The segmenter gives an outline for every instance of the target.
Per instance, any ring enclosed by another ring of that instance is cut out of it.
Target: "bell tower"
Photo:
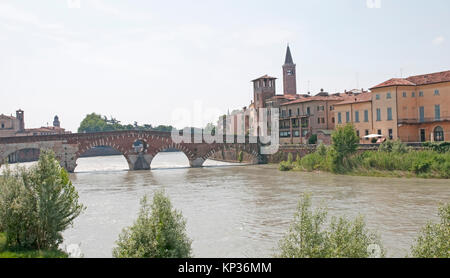
[[[257,109],[266,107],[265,106],[265,101],[269,98],[275,96],[276,92],[275,82],[276,78],[275,77],[271,77],[267,75],[265,75],[261,77],[254,80],[252,80],[253,84],[254,94],[254,100],[255,108]]]
[[[295,95],[297,94],[296,85],[296,66],[293,62],[293,61],[290,49],[288,44],[286,53],[285,62],[283,66],[282,65],[283,71],[283,91],[284,95]]]

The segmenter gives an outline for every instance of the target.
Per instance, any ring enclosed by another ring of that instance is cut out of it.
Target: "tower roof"
[[[252,82],[262,79],[267,79],[274,80],[278,78],[269,76],[267,74],[251,81]]]
[[[285,62],[285,64],[294,64],[293,61],[289,46],[288,44],[287,48]]]

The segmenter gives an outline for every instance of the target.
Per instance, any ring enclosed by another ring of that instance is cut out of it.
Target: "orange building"
[[[388,138],[397,139],[405,142],[444,141],[450,141],[450,71],[401,78],[391,79],[372,88],[373,119],[374,131]]]
[[[363,137],[373,133],[374,129],[373,123],[372,108],[372,93],[368,92],[362,92],[364,93],[348,96],[344,101],[334,104],[334,116],[336,119],[336,124],[341,125],[351,123],[354,125],[357,134],[360,138],[360,143],[369,143],[369,139],[365,139]]]

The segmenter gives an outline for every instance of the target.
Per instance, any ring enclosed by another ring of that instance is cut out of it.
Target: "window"
[[[297,108],[297,115],[300,115],[300,110],[301,109]]]
[[[420,138],[421,142],[425,142],[426,140],[426,136],[425,129],[420,129]]]
[[[292,111],[293,110],[289,109],[289,117],[293,116],[292,115]]]
[[[322,122],[324,125],[325,122],[325,118],[322,118]]]
[[[378,93],[376,96],[376,100],[380,100],[380,95]]]
[[[310,115],[310,107],[307,107],[307,115]]]
[[[424,122],[425,118],[424,120],[424,107],[422,106],[420,107],[419,108],[419,120],[420,122]]]
[[[358,124],[359,120],[359,111],[355,111],[355,122],[357,122]]]
[[[378,135],[382,135],[382,130],[380,129],[378,129],[377,132]]]
[[[440,120],[440,105],[435,105],[435,120],[438,121]]]
[[[1,123],[1,128],[4,129],[5,128],[5,124],[3,123]]]
[[[387,120],[392,121],[392,108],[387,108]]]
[[[415,96],[415,92],[412,92],[412,96],[414,99]]]
[[[342,123],[341,112],[338,112],[338,124],[341,124]]]
[[[365,130],[365,136],[368,136],[369,134],[369,130]]]
[[[318,124],[322,123],[321,122],[321,118],[317,118],[318,120]]]
[[[423,97],[424,96],[424,92],[423,91],[419,91],[419,97]]]
[[[350,120],[350,112],[347,111],[346,114],[346,122],[348,123]]]
[[[393,140],[393,130],[391,129],[388,130],[389,135],[389,139],[392,140]]]
[[[286,138],[290,137],[290,131],[281,131],[280,134],[281,139],[282,138]]]
[[[334,110],[333,109],[333,106],[330,106],[330,111]]]
[[[439,93],[440,95],[439,90],[435,90],[434,93],[435,96],[439,95]]]
[[[378,108],[377,107],[376,112],[377,121],[381,121],[381,110],[382,109]]]
[[[444,132],[442,128],[442,127],[439,126],[434,129],[434,141],[439,142],[443,142],[444,140]]]
[[[392,92],[388,92],[387,95],[388,96],[385,98],[390,99],[392,98],[391,93]]]
[[[364,113],[364,122],[368,122],[368,110],[365,110]]]
[[[402,93],[402,94],[405,99],[407,97],[407,93],[405,92]]]
[[[356,134],[359,138],[360,136],[360,134],[359,130],[356,130]]]
[[[332,118],[332,122],[334,125],[335,121],[335,118],[333,116]]]
[[[300,133],[297,129],[295,132],[294,130],[294,137],[300,137]]]

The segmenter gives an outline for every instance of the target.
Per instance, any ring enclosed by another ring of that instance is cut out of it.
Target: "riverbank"
[[[295,162],[290,159],[279,164],[279,170],[284,171],[294,171],[315,172],[313,171],[328,172],[344,175],[378,177],[414,178],[433,179],[450,179],[450,153],[441,153],[430,150],[424,150],[420,151],[412,150],[402,152],[388,151],[368,151],[355,154],[345,158],[337,165],[333,163],[333,158],[326,149],[323,149],[311,154],[307,155],[302,158],[297,158]]]
[[[5,247],[6,245],[6,237],[4,233],[0,233],[0,258],[67,258],[68,256],[67,254],[62,251],[58,250],[9,250]]]

